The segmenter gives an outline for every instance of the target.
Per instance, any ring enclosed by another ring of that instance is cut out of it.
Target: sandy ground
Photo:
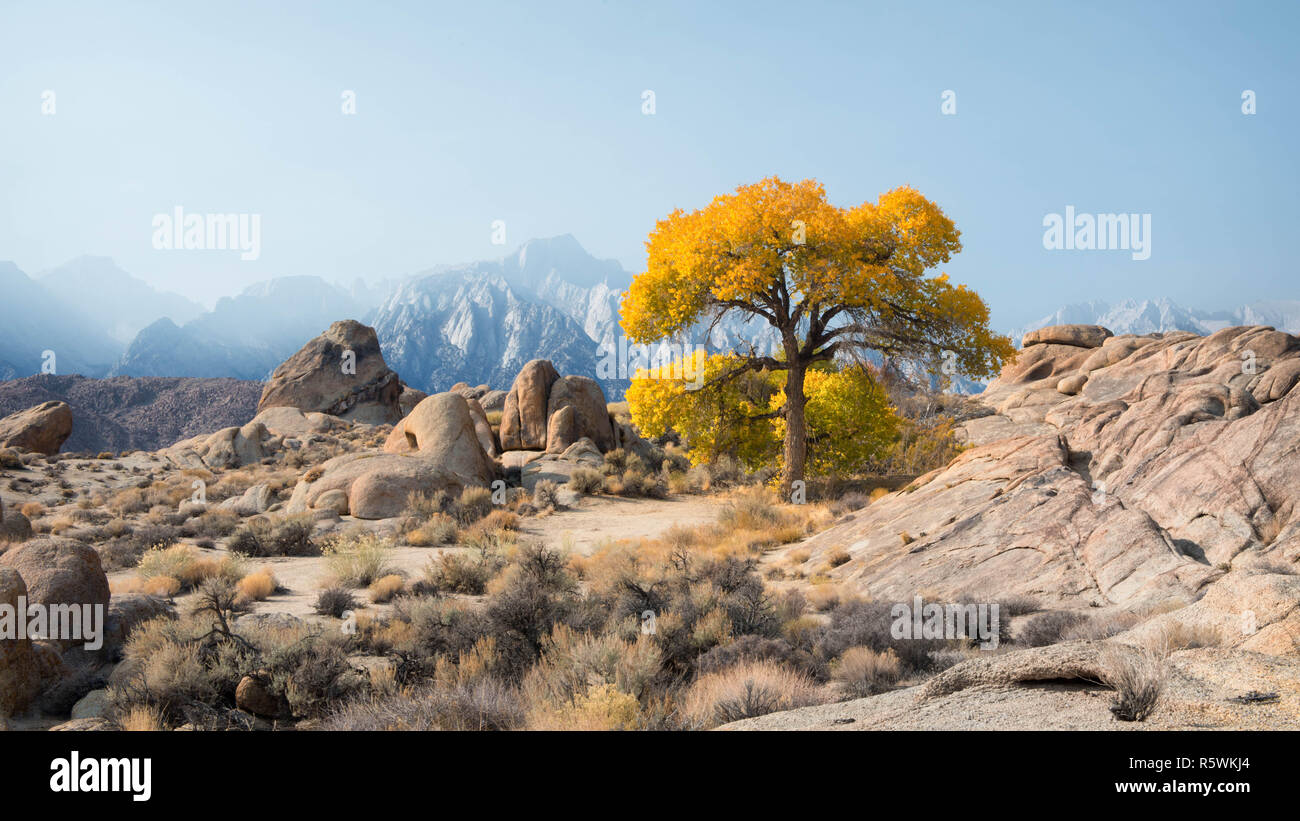
[[[721,506],[718,496],[691,496],[659,500],[596,496],[582,497],[572,507],[544,516],[521,519],[521,536],[588,556],[604,543],[654,537],[675,524],[691,526],[715,521]],[[326,557],[278,557],[246,559],[249,571],[269,566],[283,589],[266,600],[248,605],[250,613],[284,613],[315,620],[314,606],[318,592],[329,584],[330,574]],[[392,571],[417,580],[429,562],[441,553],[462,548],[397,546],[390,556]],[[344,516],[341,528],[359,525],[378,530],[396,528],[396,520],[364,522]],[[115,589],[137,577],[134,568],[110,572],[107,577]],[[363,590],[353,593],[366,608],[375,613],[385,612],[389,606],[368,603]],[[208,549],[198,548],[201,554],[218,558],[228,554],[224,548]],[[194,595],[177,596],[177,603],[183,608]]]

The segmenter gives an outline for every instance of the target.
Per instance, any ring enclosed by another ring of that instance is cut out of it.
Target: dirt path
[[[550,546],[567,547],[582,555],[589,555],[603,543],[644,538],[655,538],[674,525],[691,527],[715,521],[723,503],[720,497],[685,495],[662,500],[596,496],[583,497],[575,507],[543,517],[523,519],[523,536],[541,540]]]

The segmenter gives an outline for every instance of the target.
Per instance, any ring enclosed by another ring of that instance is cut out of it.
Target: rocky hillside
[[[1115,336],[1103,327],[1070,324],[1027,333],[1021,353],[979,399],[986,413],[963,424],[969,448],[950,464],[851,515],[803,544],[814,562],[837,563],[828,576],[848,589],[885,601],[994,601],[1022,597],[1076,625],[1082,640],[971,659],[916,688],[854,705],[821,708],[752,722],[753,727],[881,726],[954,727],[975,716],[984,727],[1092,726],[1076,720],[1087,694],[1071,688],[1026,689],[1015,685],[1030,681],[1099,680],[1108,637],[1124,647],[1166,647],[1170,654],[1170,708],[1162,714],[1169,726],[1251,726],[1281,719],[1242,699],[1252,691],[1294,696],[1300,635],[1300,454],[1300,339],[1266,326],[1229,327],[1206,337],[1186,332]]]
[[[1065,606],[1128,606],[1195,597],[1236,565],[1267,558],[1293,566],[1300,558],[1300,520],[1295,517],[1300,494],[1292,478],[1300,468],[1294,444],[1300,431],[1300,393],[1291,390],[1300,375],[1300,339],[1265,327],[1232,327],[1208,337],[1179,333],[1115,337],[1095,326],[1058,326],[1029,334],[1023,352],[979,398],[990,414],[966,423],[963,431],[972,448],[948,465],[811,541],[815,552],[845,547],[851,558],[832,575],[874,594],[904,598],[923,588],[944,596],[1032,594]]]
[[[508,386],[525,363],[543,354],[565,372],[594,376],[596,372],[596,344],[575,321],[553,306],[520,295],[503,277],[490,271],[474,269],[431,274],[405,283],[379,310],[373,323],[382,345],[385,359],[408,385],[430,393],[446,390],[457,382],[484,383],[499,388]]]
[[[66,452],[92,452],[159,449],[182,439],[244,423],[255,414],[263,383],[230,379],[118,377],[99,379],[76,376],[33,376],[0,383],[0,417],[53,401],[64,401],[73,409],[73,430],[61,449]]]

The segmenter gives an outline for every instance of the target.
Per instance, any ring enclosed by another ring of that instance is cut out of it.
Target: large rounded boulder
[[[0,720],[27,706],[38,690],[41,681],[40,664],[29,638],[5,637],[0,639]],[[0,606],[22,618],[17,612],[21,600],[25,599],[28,592],[22,576],[13,569],[0,567]]]
[[[0,568],[8,568],[18,572],[25,582],[29,604],[51,605],[100,605],[107,612],[110,596],[109,584],[98,554],[94,549],[78,541],[56,537],[37,539],[15,546],[0,556]],[[67,647],[79,642],[68,639],[61,642]]]
[[[70,406],[60,401],[50,401],[7,416],[0,420],[0,447],[14,447],[49,455],[57,454],[72,431],[73,417]]]
[[[553,364],[547,360],[532,360],[525,365],[518,375],[505,399],[500,428],[501,445],[504,450],[544,450],[546,446],[549,400],[552,385],[560,378]]]
[[[334,322],[325,333],[313,339],[276,369],[263,392],[257,411],[279,406],[295,407],[305,412],[320,412],[350,420],[372,424],[396,423],[402,416],[400,398],[403,387],[397,374],[386,365],[375,330],[354,320]]]

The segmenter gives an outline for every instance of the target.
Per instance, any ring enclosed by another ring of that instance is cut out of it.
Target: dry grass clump
[[[1163,658],[1155,653],[1143,650],[1134,651],[1117,645],[1110,645],[1102,651],[1101,662],[1103,683],[1115,690],[1116,695],[1110,711],[1121,721],[1145,721],[1158,707],[1166,678],[1166,673]]]
[[[823,698],[819,688],[808,676],[771,661],[764,660],[744,663],[719,673],[708,674],[700,677],[688,691],[682,705],[684,714],[691,725],[703,729],[775,712],[821,703]]]
[[[27,502],[19,508],[20,512],[29,519],[35,519],[44,515],[46,509],[44,505],[39,502]]]
[[[472,551],[446,551],[433,559],[424,569],[424,583],[433,590],[468,595],[482,595],[491,581],[501,570],[505,563],[501,553],[491,548]]]
[[[262,568],[247,575],[240,579],[237,586],[241,599],[246,602],[266,600],[279,589],[279,584],[271,568]]]
[[[207,557],[192,545],[175,545],[170,547],[156,547],[144,552],[137,568],[137,575],[146,586],[155,578],[171,579],[180,585],[176,590],[193,590],[210,578],[221,578],[229,580],[232,584],[238,582],[245,574],[242,560],[238,556]],[[159,585],[170,586],[170,582],[158,582]]]
[[[534,487],[532,503],[538,510],[555,510],[563,507],[559,500],[558,493],[559,487],[554,481],[544,480],[537,483]]]
[[[600,492],[603,488],[604,478],[602,472],[589,468],[577,468],[571,476],[567,485],[569,489],[579,494],[589,495]]]
[[[138,704],[130,707],[119,719],[117,723],[119,728],[123,731],[132,732],[156,732],[165,729],[160,711],[156,708],[147,704]]]
[[[890,649],[880,652],[868,647],[851,647],[831,666],[832,677],[849,697],[863,697],[883,692],[893,687],[902,677],[902,665],[895,651]]]
[[[378,579],[371,584],[368,591],[372,602],[378,604],[386,603],[390,601],[403,591],[405,584],[404,578],[397,574],[389,574]]]
[[[366,587],[389,573],[393,543],[389,538],[365,530],[355,530],[348,533],[334,536],[327,540],[323,551],[328,569],[335,584],[343,587],[354,588]]]
[[[428,519],[418,523],[404,534],[408,544],[419,547],[435,546],[454,543],[459,537],[459,526],[454,518],[444,513],[439,512],[432,514]]]

